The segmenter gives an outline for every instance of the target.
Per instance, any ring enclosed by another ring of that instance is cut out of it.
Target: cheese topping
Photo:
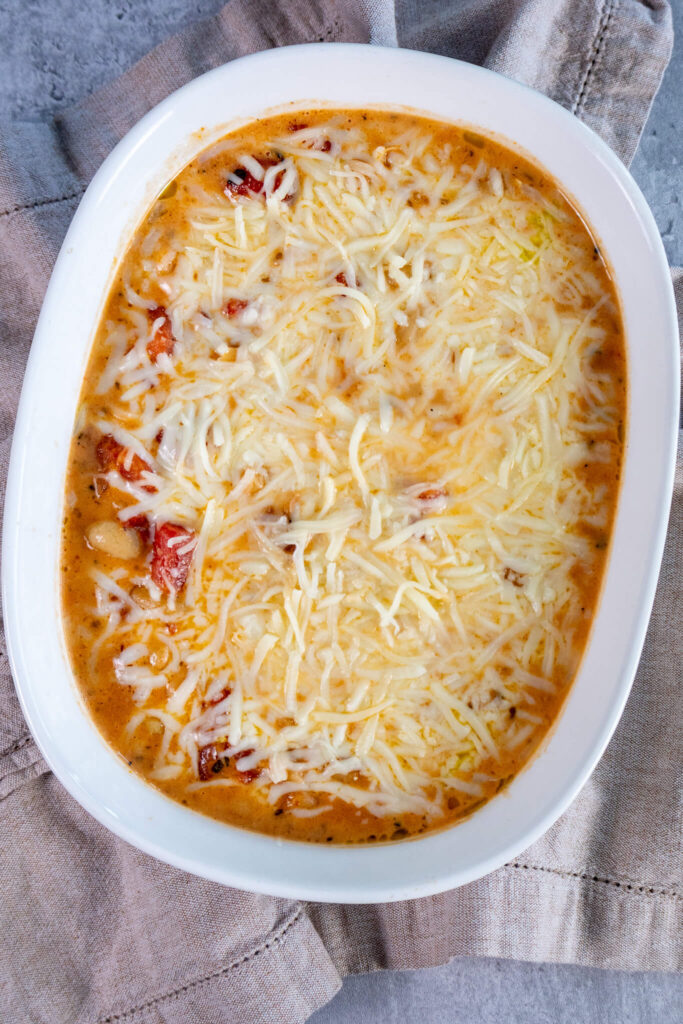
[[[141,232],[135,264],[127,264],[119,319],[103,326],[108,356],[84,415],[90,427],[126,448],[128,464],[100,476],[125,497],[121,523],[176,524],[186,530],[167,542],[176,559],[190,561],[185,586],[166,592],[139,564],[92,572],[93,610],[104,622],[91,658],[112,650],[111,670],[138,706],[128,725],[129,736],[152,719],[161,737],[152,778],[187,778],[193,788],[235,786],[248,779],[257,798],[279,806],[287,794],[314,794],[291,814],[316,816],[335,798],[378,816],[416,813],[429,823],[491,794],[546,727],[545,701],[556,702],[573,677],[587,627],[577,579],[599,566],[612,518],[606,487],[584,470],[614,467],[620,408],[612,374],[596,358],[606,337],[605,316],[615,308],[587,254],[593,243],[559,192],[554,199],[484,157],[461,163],[418,122],[399,131],[389,146],[370,146],[363,129],[332,115],[324,126],[295,126],[252,154],[243,136],[226,140],[209,155],[225,164],[225,189],[193,176],[183,226],[170,236],[152,215]],[[168,320],[172,349],[150,357],[150,344]],[[222,773],[220,758],[230,759],[242,776]],[[133,455],[148,466],[134,478]]]

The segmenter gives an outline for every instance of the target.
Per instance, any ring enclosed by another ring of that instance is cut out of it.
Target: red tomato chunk
[[[254,753],[254,749],[248,749],[241,752],[235,759],[235,767],[239,778],[242,783],[249,783],[253,781],[261,774],[261,768],[257,767],[249,769],[241,770],[238,766],[242,758],[246,758]]]
[[[314,144],[313,147],[319,151],[324,152],[330,152],[332,148],[332,144],[329,139],[325,139]],[[288,127],[290,132],[297,132],[305,129],[309,127],[307,123],[292,122]],[[308,144],[310,147],[311,143]]]
[[[150,535],[150,522],[144,514],[138,514],[131,517],[122,524],[127,528],[136,530],[145,544],[149,543]]]
[[[237,167],[231,172],[233,178],[239,178],[238,183],[229,178],[226,182],[226,186],[225,190],[227,195],[240,196],[248,196],[261,193],[263,189],[264,182],[255,178],[245,167]],[[265,170],[274,165],[275,161],[267,158],[258,161]]]
[[[206,781],[228,769],[235,773],[240,782],[247,784],[253,781],[261,775],[261,768],[257,767],[240,771],[238,765],[242,758],[246,758],[254,753],[253,749],[243,750],[232,759],[221,756],[227,745],[225,741],[205,745],[198,750],[198,776],[201,781]]]
[[[449,494],[446,490],[440,487],[427,487],[417,495],[418,500],[426,502],[433,502],[445,497]]]
[[[140,481],[144,472],[152,472],[149,464],[135,453],[132,454],[111,435],[104,435],[97,444],[96,455],[100,467],[104,472],[117,471],[123,479],[133,482]],[[157,488],[147,484],[143,489],[153,493]]]
[[[222,313],[229,318],[233,318],[239,315],[246,309],[249,304],[247,300],[235,298],[229,298],[223,306]]]
[[[215,744],[208,744],[198,749],[198,776],[201,781],[208,781],[215,770],[217,774],[223,767],[223,762],[219,761],[217,748]]]
[[[214,707],[231,695],[233,689],[229,687],[225,687],[210,699],[203,701],[203,707]]]
[[[167,522],[156,528],[154,537],[151,570],[152,579],[159,588],[170,593],[179,593],[185,586],[192,560],[196,539],[195,532],[179,525]]]
[[[227,195],[242,196],[247,196],[260,193],[263,187],[263,182],[253,177],[254,176],[243,168],[237,168],[232,172],[233,176],[240,179],[239,184],[230,179],[227,180],[225,190]]]
[[[252,197],[262,193],[264,185],[264,180],[258,180],[245,167],[238,167],[231,172],[232,178],[240,179],[236,182],[229,177],[226,182],[225,193],[228,196]],[[259,158],[259,162],[265,172],[269,168],[275,165],[278,161],[268,158]],[[273,184],[273,191],[277,190],[281,183],[285,172],[281,170],[275,177]],[[285,201],[291,200],[294,194],[292,193],[284,197]]]
[[[149,312],[149,316],[152,323],[163,317],[163,322],[158,326],[153,336],[148,342],[146,347],[149,358],[152,362],[156,362],[159,356],[164,353],[170,356],[173,352],[175,341],[171,327],[171,323],[166,311],[165,307],[160,306],[153,309]]]

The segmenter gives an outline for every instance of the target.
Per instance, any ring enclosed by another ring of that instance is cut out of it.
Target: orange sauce
[[[69,651],[78,686],[96,727],[132,770],[148,778],[155,762],[161,736],[152,728],[139,729],[132,737],[124,730],[136,708],[128,688],[117,683],[111,661],[117,651],[105,641],[93,660],[93,646],[100,642],[104,627],[102,618],[84,611],[94,606],[92,570],[112,573],[118,561],[88,544],[85,533],[92,522],[115,517],[128,502],[125,493],[97,485],[98,464],[96,450],[100,435],[90,424],[74,435],[67,476],[62,548],[62,604]],[[533,711],[543,720],[528,742],[501,763],[484,762],[481,767],[496,776],[483,797],[453,796],[442,819],[435,822],[413,813],[381,818],[335,799],[321,816],[300,818],[288,814],[287,800],[274,806],[254,795],[248,783],[239,786],[197,789],[187,787],[197,780],[185,771],[179,778],[152,783],[177,801],[210,816],[249,829],[307,841],[347,843],[404,838],[458,820],[495,794],[529,759],[557,715],[568,688],[566,679],[555,694],[539,693]],[[564,208],[569,217],[567,229],[582,237],[585,260],[611,300],[596,316],[607,338],[593,358],[610,380],[610,399],[622,410],[617,422],[600,440],[611,445],[611,461],[594,462],[588,456],[577,472],[591,487],[602,488],[611,523],[618,493],[626,402],[626,370],[624,340],[617,296],[605,262],[587,228],[552,179],[521,156],[473,131],[419,119],[438,144],[449,143],[454,163],[475,165],[482,157],[500,170],[506,169]],[[151,224],[158,228],[162,239],[170,244],[181,229],[193,202],[193,187],[200,181],[203,188],[221,190],[226,182],[224,158],[203,154],[185,168],[155,202],[124,256],[109,295],[83,384],[81,402],[93,419],[116,416],[117,384],[100,396],[94,391],[108,357],[103,340],[105,322],[120,323],[127,298],[122,284],[126,271],[138,265],[142,240]],[[583,619],[575,637],[577,667],[598,600],[609,540],[609,531],[596,530],[588,522],[582,527],[594,546],[591,560],[575,565],[573,576]],[[406,114],[345,112],[348,124],[361,124],[371,147],[386,145],[408,124],[418,121]],[[254,123],[240,130],[244,151],[259,153],[267,139],[286,131],[292,115]],[[326,123],[329,111],[297,113],[296,120],[312,125]],[[149,552],[142,544],[136,570],[142,576],[149,572]],[[152,290],[149,296],[162,304],[165,296]],[[418,205],[425,199],[417,194],[410,202]]]

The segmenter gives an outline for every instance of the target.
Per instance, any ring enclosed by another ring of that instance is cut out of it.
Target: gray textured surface
[[[653,106],[631,169],[653,210],[671,265],[683,265],[683,0],[670,0],[674,16],[675,39],[673,56]]]
[[[491,959],[468,960],[459,959],[444,967],[420,971],[392,972],[348,978],[334,1000],[311,1017],[310,1024],[443,1024],[456,1021],[460,1024],[656,1024],[675,1024],[683,1019],[683,983],[679,977],[657,973],[637,974],[561,965],[527,964]]]
[[[364,1022],[418,1021],[422,1024],[437,1024],[456,1019],[462,1024],[547,1024],[644,1024],[683,1021],[683,984],[679,977],[659,974],[632,974],[566,966],[463,959],[430,971],[379,974],[347,979],[338,997],[311,1019],[316,1024],[354,1024]],[[0,0],[0,33],[4,53],[0,71],[0,111],[14,120],[35,121],[76,100],[115,77],[162,39],[190,22],[218,11],[224,0],[88,0]],[[673,2],[679,33],[675,54],[645,130],[633,170],[655,214],[671,262],[683,264],[683,0]]]
[[[121,73],[160,41],[192,21],[213,14],[223,6],[224,0],[89,0],[88,4],[73,0],[0,0],[0,37],[4,53],[0,71],[0,111],[16,119],[36,120],[57,108],[71,104]],[[683,25],[683,0],[672,0],[678,30],[674,56],[648,122],[632,170],[656,216],[670,262],[683,264]]]

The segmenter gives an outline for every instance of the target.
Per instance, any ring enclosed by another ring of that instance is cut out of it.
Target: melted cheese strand
[[[361,130],[329,127],[330,150],[311,149],[318,128],[271,140],[282,161],[266,168],[245,152],[240,163],[263,186],[264,196],[241,198],[210,194],[198,186],[175,253],[168,254],[159,235],[148,238],[138,280],[128,282],[126,322],[106,328],[111,353],[96,390],[103,395],[118,381],[117,424],[99,417],[95,424],[150,464],[149,442],[163,431],[149,490],[117,478],[136,503],[123,511],[191,525],[199,535],[183,603],[167,610],[180,632],[167,640],[175,670],[153,671],[145,660],[154,620],[129,600],[126,579],[96,575],[97,596],[118,646],[117,677],[141,705],[129,728],[155,716],[169,733],[157,778],[197,764],[201,744],[223,742],[265,771],[255,788],[271,803],[302,791],[339,799],[378,815],[414,812],[436,821],[454,791],[478,798],[509,757],[531,740],[538,717],[527,709],[570,682],[582,623],[572,573],[595,558],[590,536],[609,527],[607,506],[577,470],[589,461],[614,458],[609,439],[619,413],[606,381],[590,360],[605,335],[597,315],[608,300],[584,259],[586,238],[567,227],[567,211],[533,192],[510,172],[487,166],[451,165],[447,151],[434,152],[427,131],[413,127],[390,150],[368,152]],[[145,273],[164,290],[176,344],[172,356],[150,362]],[[245,305],[234,318],[223,311],[232,297]],[[196,785],[233,785],[220,777]]]

